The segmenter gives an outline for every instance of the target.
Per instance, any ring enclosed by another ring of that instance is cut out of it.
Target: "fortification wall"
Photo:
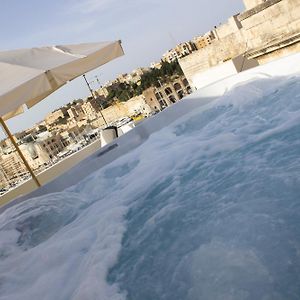
[[[245,6],[247,10],[252,8],[264,2],[264,0],[243,0]]]
[[[213,30],[216,38],[211,45],[199,50],[180,60],[180,64],[190,84],[193,85],[192,78],[196,73],[203,72],[209,68],[242,54],[249,58],[255,58],[261,64],[288,54],[299,51],[300,31],[300,0],[268,0],[264,1],[257,1],[258,5],[252,8],[254,1],[249,1],[250,9],[238,15],[232,17],[224,24]]]
[[[248,45],[248,49],[260,48],[269,44],[276,40],[283,39],[289,36],[299,33],[300,29],[300,0],[274,0],[270,1],[267,1],[263,4],[259,5],[258,8],[248,11],[245,12],[239,15],[238,18],[242,25],[242,31],[245,39]]]

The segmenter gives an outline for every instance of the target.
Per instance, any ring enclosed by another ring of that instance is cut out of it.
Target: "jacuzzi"
[[[32,193],[22,197],[3,209],[0,216],[0,299],[56,299],[128,299],[132,300],[181,299],[299,299],[300,291],[300,72],[300,54],[296,54],[219,81],[204,88],[141,124],[103,148],[55,180]]]

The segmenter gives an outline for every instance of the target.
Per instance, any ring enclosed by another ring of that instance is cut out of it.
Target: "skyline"
[[[0,33],[2,42],[1,51],[11,49],[60,44],[78,43],[121,39],[124,50],[126,55],[98,69],[87,74],[87,79],[92,82],[97,74],[102,84],[122,73],[128,73],[139,67],[149,67],[151,62],[159,61],[163,53],[180,43],[191,39],[195,36],[203,34],[233,15],[245,9],[242,1],[229,4],[224,3],[190,0],[185,1],[184,6],[176,6],[172,0],[166,0],[162,3],[157,0],[148,0],[142,1],[130,0],[120,3],[116,0],[84,0],[79,3],[74,0],[56,0],[50,3],[42,3],[36,0],[20,3],[16,0],[4,0],[1,12],[0,25],[7,30]],[[23,114],[8,121],[9,128],[14,132],[28,128],[45,117],[47,113],[77,98],[84,98],[88,96],[89,92],[82,78],[78,78],[48,97],[35,107]],[[19,20],[14,23],[10,20]]]

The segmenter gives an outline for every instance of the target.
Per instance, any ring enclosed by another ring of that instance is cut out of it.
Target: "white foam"
[[[171,125],[152,135],[144,144],[64,191],[32,199],[8,209],[0,215],[0,300],[21,300],[43,299],[47,300],[80,299],[116,299],[125,299],[126,295],[116,284],[110,284],[106,281],[109,270],[118,260],[126,227],[125,215],[153,185],[172,177],[172,180],[162,193],[174,192],[174,197],[166,198],[166,202],[161,209],[145,222],[147,230],[156,230],[155,225],[181,206],[176,201],[176,194],[181,193],[184,187],[180,187],[180,175],[183,168],[192,167],[200,157],[205,164],[206,159],[220,153],[230,153],[248,143],[269,137],[300,123],[299,112],[291,112],[292,108],[287,104],[283,112],[274,111],[274,116],[261,114],[257,116],[247,116],[247,109],[254,103],[259,103],[274,90],[274,82],[270,81],[270,88],[266,89],[267,82],[263,80],[228,92],[222,97],[184,116]],[[192,300],[201,292],[197,289],[200,280],[202,285],[201,291],[204,299],[248,299],[242,289],[233,291],[230,295],[226,289],[217,291],[213,289],[214,284],[199,273],[199,269],[215,274],[225,269],[233,276],[228,279],[225,275],[220,277],[220,282],[228,287],[228,283],[238,280],[240,272],[230,273],[232,268],[248,269],[246,276],[253,278],[257,276],[253,283],[262,282],[270,284],[268,273],[255,253],[212,241],[199,249],[186,259],[192,267],[189,271],[195,287],[188,295]],[[257,133],[256,119],[263,124],[264,133]],[[213,117],[209,115],[207,120],[198,119],[200,114],[204,118],[203,111],[209,111]],[[211,165],[210,173],[217,172]],[[246,117],[235,118],[239,114]],[[247,117],[252,120],[248,125]],[[206,183],[204,177],[202,184]]]

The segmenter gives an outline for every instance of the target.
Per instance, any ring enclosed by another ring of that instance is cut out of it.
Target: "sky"
[[[90,42],[121,40],[125,55],[85,75],[94,89],[99,88],[94,76],[97,76],[102,84],[122,73],[128,73],[139,67],[148,67],[153,62],[160,61],[162,54],[173,47],[178,43],[187,41],[210,30],[215,26],[225,22],[231,16],[244,10],[243,0],[209,0],[186,0],[182,1],[174,0],[38,0],[1,0],[0,21],[0,38],[1,42],[0,51],[21,48]],[[88,97],[89,92],[83,78],[81,77],[69,83],[23,114],[8,121],[9,128],[14,132],[28,128],[45,117],[50,112],[75,99]]]

